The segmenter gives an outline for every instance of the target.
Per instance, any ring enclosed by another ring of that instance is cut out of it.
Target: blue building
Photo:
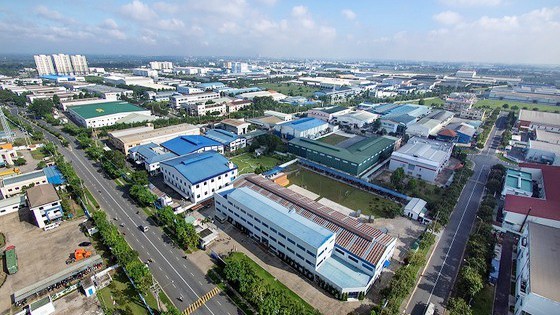
[[[151,174],[154,174],[158,172],[160,167],[160,162],[176,157],[177,157],[177,154],[167,151],[162,147],[154,143],[146,143],[148,144],[141,145],[134,147],[129,150],[129,158],[133,160],[137,165],[143,165],[146,170]]]
[[[468,124],[462,123],[456,130],[456,132],[458,136],[457,142],[467,144],[471,142],[474,135],[475,135],[476,129],[472,126]]]
[[[216,151],[220,153],[224,153],[224,147],[221,143],[204,136],[200,135],[188,135],[184,136],[180,136],[167,141],[161,143],[161,146],[167,150],[178,155],[183,155],[191,153],[207,151],[211,150]]]
[[[54,185],[62,185],[66,183],[66,180],[63,175],[60,171],[57,166],[48,166],[50,167],[46,167],[42,170],[47,178],[47,182]]]
[[[205,136],[211,139],[220,143],[224,146],[226,151],[232,152],[245,147],[247,142],[245,138],[241,137],[234,133],[226,130],[218,129],[211,129],[206,132]]]
[[[280,137],[285,139],[302,138],[307,138],[314,139],[324,134],[328,131],[329,127],[328,123],[322,120],[314,118],[304,118],[295,120],[276,125],[274,128],[274,133]]]
[[[159,163],[164,177],[164,183],[193,203],[197,203],[205,199],[212,197],[213,193],[218,190],[230,185],[235,179],[238,173],[237,166],[218,153],[213,151],[189,154],[180,156]]]
[[[196,86],[198,88],[206,90],[210,90],[219,89],[225,87],[225,84],[224,84],[220,82],[209,82],[207,83],[201,83]]]

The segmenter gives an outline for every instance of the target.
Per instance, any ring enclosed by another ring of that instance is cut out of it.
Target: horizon
[[[399,1],[388,3],[355,2],[349,3],[308,1],[238,0],[233,1],[213,0],[203,5],[196,1],[100,1],[93,3],[82,1],[63,2],[47,1],[38,4],[29,0],[6,3],[0,11],[0,39],[4,44],[0,49],[0,54],[38,54],[75,52],[86,55],[116,56],[225,57],[284,59],[309,59],[343,61],[388,61],[526,65],[560,65],[560,44],[557,40],[560,29],[560,7],[556,1],[548,0],[527,2],[512,0],[436,0],[423,3]],[[30,13],[21,17],[20,12]]]

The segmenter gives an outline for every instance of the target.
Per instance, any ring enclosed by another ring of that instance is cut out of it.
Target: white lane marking
[[[190,275],[194,277],[194,274],[193,273],[189,273],[192,274]]]
[[[113,197],[101,183],[97,178],[81,160],[82,159],[78,158],[74,151],[70,152],[75,156],[77,160],[85,169],[89,173],[91,177],[89,179],[91,183],[91,178],[96,181],[107,194],[130,221],[136,224],[134,221],[122,207]],[[186,285],[196,297],[198,300],[200,297],[188,283],[174,267],[161,252],[149,238],[144,234],[142,234],[146,239],[160,255],[168,264],[171,268],[177,275]],[[211,314],[215,315],[205,303],[205,307]],[[161,271],[161,266],[160,269]]]

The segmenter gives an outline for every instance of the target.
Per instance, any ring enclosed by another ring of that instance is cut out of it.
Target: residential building
[[[515,305],[513,314],[518,315],[523,315],[527,314],[536,315],[545,315],[558,313],[560,306],[560,264],[556,263],[560,260],[560,229],[543,225],[533,222],[528,222],[524,228],[517,247],[516,267],[515,282]]]
[[[228,113],[232,113],[246,108],[253,104],[252,103],[250,100],[235,100],[226,104],[227,110]]]
[[[351,108],[339,106],[331,106],[333,107],[318,108],[312,109],[307,112],[308,117],[320,119],[329,122],[335,118],[336,117],[346,114],[350,113],[352,110]]]
[[[62,220],[63,212],[61,204],[61,200],[52,184],[44,184],[42,185],[35,186],[26,190],[26,196],[29,209],[33,214],[36,223],[39,228],[42,228],[51,223]]]
[[[87,62],[86,57],[82,55],[71,55],[70,57],[73,70],[74,74],[89,74],[89,68]]]
[[[273,116],[278,118],[284,121],[290,121],[294,120],[294,115],[292,114],[279,112],[271,110],[265,110],[264,113],[264,115]]]
[[[189,116],[205,116],[210,114],[213,115],[219,115],[219,116],[227,114],[227,105],[224,103],[219,103],[215,102],[216,99],[213,100],[210,100],[204,103],[193,103],[187,104],[184,106]]]
[[[71,61],[69,55],[63,54],[53,54],[52,56],[54,63],[55,68],[58,75],[70,75],[74,73]]]
[[[454,145],[451,143],[417,137],[413,137],[403,146],[399,150],[392,153],[389,168],[390,171],[394,171],[398,168],[403,168],[405,174],[411,176],[416,177],[429,182],[435,182],[436,178],[444,168],[448,162],[452,152]]]
[[[154,70],[162,70],[173,69],[173,64],[172,62],[160,61],[151,61],[153,62],[149,62],[149,67]]]
[[[0,216],[16,212],[26,206],[26,199],[24,195],[17,195],[15,196],[3,199],[0,200]]]
[[[367,124],[371,124],[380,117],[378,116],[380,115],[373,113],[367,111],[359,110],[355,111],[342,115],[338,116],[333,119],[333,123],[339,124],[343,126],[347,126],[353,128],[361,128]]]
[[[56,74],[52,60],[51,56],[47,55],[35,55],[34,58],[36,66],[37,71],[39,76]]]
[[[280,137],[284,139],[303,138],[307,138],[314,139],[321,136],[328,132],[329,128],[329,124],[322,120],[308,117],[286,122],[274,126],[274,132]]]
[[[528,193],[518,194],[509,194],[508,191],[512,192],[519,191],[524,188],[528,189],[527,183],[521,183],[521,187],[517,190],[506,190],[506,194],[504,199],[502,228],[507,231],[518,233],[522,231],[527,222],[533,222],[557,228],[560,228],[560,193],[560,167],[547,165],[526,163],[519,163],[520,171],[531,174],[532,190],[532,195],[528,197]]]
[[[47,178],[42,169],[36,171],[30,172],[7,178],[3,178],[1,182],[0,192],[2,193],[3,198],[7,198],[21,194],[23,188],[46,184],[48,183]]]
[[[251,175],[240,179],[234,183],[235,188],[222,190],[214,194],[216,213],[217,218],[227,220],[247,233],[300,272],[320,283],[326,283],[337,290],[339,294],[347,293],[349,298],[357,298],[368,291],[392,258],[396,243],[396,239],[353,218],[345,216],[335,210],[281,186],[258,175]]]
[[[161,143],[161,146],[167,150],[176,154],[179,156],[196,152],[215,151],[220,153],[224,153],[224,146],[220,143],[216,141],[201,135],[189,135],[187,136],[179,136]]]
[[[68,109],[68,114],[75,120],[77,124],[87,128],[97,128],[105,126],[109,126],[123,122],[132,122],[131,119],[135,122],[150,121],[155,120],[157,117],[151,115],[151,111],[123,101],[117,101],[113,102],[97,103],[86,105],[73,106]]]
[[[214,192],[231,184],[237,176],[238,172],[237,166],[218,153],[213,151],[197,153],[184,155],[161,162],[160,165],[163,173],[164,183],[192,202],[197,203],[205,199],[211,198]]]
[[[8,166],[14,165],[14,160],[18,158],[17,151],[16,151],[11,143],[2,143],[4,144],[0,144],[0,166]]]
[[[215,92],[206,92],[204,93],[199,93],[184,95],[175,95],[170,98],[170,106],[176,109],[185,108],[189,106],[187,105],[194,104],[204,104],[210,100],[216,99],[220,97],[220,94]],[[225,108],[224,111],[225,113]]]
[[[245,137],[240,137],[235,133],[228,131],[220,129],[211,129],[206,132],[205,136],[222,144],[227,152],[233,152],[245,147],[247,143]]]
[[[238,135],[242,135],[248,133],[249,129],[250,123],[243,121],[245,120],[229,119],[225,119],[220,122],[220,124],[222,129],[232,132]]]
[[[444,105],[444,109],[457,112],[468,110],[478,101],[474,93],[459,92],[461,93],[455,92],[457,93],[452,93],[447,97]]]
[[[365,138],[345,148],[330,145],[320,141],[304,138],[294,138],[288,142],[288,151],[300,157],[352,175],[358,176],[363,173],[378,162],[388,158],[393,150],[398,139],[393,137],[386,136],[378,137]]]
[[[128,155],[128,151],[132,148],[139,145],[150,143],[158,144],[182,135],[200,135],[200,129],[196,126],[188,124],[180,124],[178,125],[173,125],[156,129],[152,125],[113,131],[109,133],[109,139],[110,143],[126,155]]]

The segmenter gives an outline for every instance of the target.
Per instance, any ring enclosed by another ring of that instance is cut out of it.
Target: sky
[[[18,1],[2,1],[0,8],[0,53],[59,53],[173,56],[212,56],[321,58],[338,59],[443,61],[542,64],[560,64],[560,0],[379,0],[349,1],[215,0],[150,1],[146,0],[94,0]]]

